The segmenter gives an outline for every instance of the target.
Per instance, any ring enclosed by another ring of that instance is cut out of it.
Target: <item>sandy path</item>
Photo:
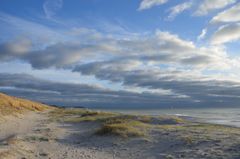
[[[3,159],[26,159],[30,158],[32,159],[36,158],[49,159],[49,158],[54,159],[113,159],[111,158],[117,159],[112,151],[108,152],[91,146],[87,146],[86,144],[93,144],[88,142],[85,137],[84,142],[85,146],[79,146],[81,142],[81,137],[77,134],[88,134],[88,132],[83,132],[89,129],[89,127],[78,127],[77,129],[73,129],[73,125],[69,125],[63,123],[49,122],[47,113],[28,113],[23,116],[18,118],[14,117],[8,117],[5,122],[0,123],[0,158]],[[91,136],[88,137],[91,138]]]
[[[5,117],[5,121],[2,121],[0,124],[0,141],[6,139],[4,138],[8,138],[10,136],[17,135],[21,135],[25,134],[29,132],[35,127],[37,126],[38,122],[38,121],[42,119],[42,115],[38,113],[32,112],[22,115],[18,117]]]

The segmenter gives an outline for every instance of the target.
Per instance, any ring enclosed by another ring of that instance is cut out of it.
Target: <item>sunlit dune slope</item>
[[[14,97],[6,95],[7,94],[0,93],[0,116],[15,114],[24,113],[22,112],[31,111],[43,111],[50,108],[49,106],[36,102],[35,102],[28,100]]]

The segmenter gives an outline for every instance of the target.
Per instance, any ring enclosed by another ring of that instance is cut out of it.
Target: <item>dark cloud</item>
[[[211,60],[213,59],[206,55],[204,56],[205,55],[200,55],[198,56],[194,56],[187,58],[182,59],[182,61],[180,61],[184,64],[191,65],[206,65],[213,62],[213,63],[215,62]]]
[[[108,107],[145,107],[149,108],[152,107],[168,107],[172,106],[179,107],[198,107],[237,106],[240,101],[240,87],[239,83],[224,81],[211,80],[199,82],[200,81],[181,80],[173,79],[174,76],[162,77],[153,72],[145,72],[138,71],[134,72],[122,73],[118,76],[123,76],[122,81],[125,85],[137,86],[152,89],[169,89],[173,90],[173,93],[167,94],[162,94],[146,92],[139,93],[135,92],[110,90],[95,86],[79,84],[59,83],[35,78],[25,74],[0,74],[0,90],[11,95],[27,98],[45,103],[69,106]]]
[[[30,51],[32,44],[30,40],[25,38],[19,38],[10,42],[2,43],[0,45],[0,60],[9,60],[18,58],[20,59]]]
[[[95,107],[99,106],[106,107],[111,107],[115,106],[122,107],[157,107],[155,106],[164,107],[169,106],[175,103],[179,103],[181,106],[184,103],[189,103],[190,106],[191,100],[184,98],[179,98],[174,95],[162,95],[146,92],[139,93],[126,91],[116,91],[102,88],[102,87],[78,84],[60,83],[39,79],[29,75],[25,74],[8,74],[0,73],[0,90],[11,95],[27,98],[45,103],[69,106],[84,106]]]
[[[231,81],[212,79],[206,77],[208,76],[198,76],[191,73],[185,71],[175,70],[169,70],[157,68],[153,68],[148,70],[144,69],[139,69],[132,71],[122,70],[118,67],[116,63],[112,64],[108,62],[100,62],[102,63],[96,62],[98,63],[90,63],[83,65],[77,66],[74,70],[75,72],[79,72],[85,75],[93,75],[97,78],[101,80],[107,80],[121,83],[126,86],[132,86],[151,89],[156,89],[171,90],[175,93],[184,96],[188,96],[190,101],[192,101],[193,105],[212,106],[237,106],[240,101],[240,83]],[[175,105],[174,100],[171,104]]]

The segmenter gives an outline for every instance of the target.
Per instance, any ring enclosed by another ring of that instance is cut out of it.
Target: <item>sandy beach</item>
[[[0,123],[0,159],[33,159],[37,158],[48,159],[124,159],[161,159],[184,158],[188,159],[197,158],[208,158],[206,159],[223,158],[236,159],[240,157],[239,151],[240,149],[240,129],[238,128],[217,125],[196,123],[188,121],[181,121],[173,117],[159,117],[133,116],[121,114],[112,114],[79,109],[59,109],[55,110],[40,112],[29,112],[19,116],[9,116],[4,118],[5,120]],[[122,123],[132,126],[139,132],[136,134],[135,129],[125,129],[122,127],[116,131],[115,130],[99,132],[104,126],[102,125],[111,124],[118,128],[117,124]]]
[[[62,0],[0,0],[0,159],[240,159],[240,0]]]

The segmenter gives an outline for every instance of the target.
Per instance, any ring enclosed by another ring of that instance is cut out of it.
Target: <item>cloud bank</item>
[[[64,106],[81,106],[96,107],[100,106],[105,107],[112,107],[116,106],[120,107],[142,107],[147,105],[150,107],[154,107],[164,103],[163,107],[164,106],[169,106],[169,102],[176,101],[180,102],[184,102],[185,100],[180,98],[176,98],[175,95],[167,94],[158,94],[149,92],[145,92],[139,93],[127,91],[115,91],[96,86],[87,85],[79,84],[61,83],[55,82],[39,79],[29,75],[25,74],[11,74],[1,73],[0,80],[0,90],[9,94],[17,96],[23,97],[42,102],[52,104],[56,104]]]
[[[215,16],[212,18],[211,22],[212,24],[217,23],[222,23],[235,22],[239,22],[240,20],[240,14],[239,16],[240,10],[240,3],[239,3],[235,5],[234,6],[219,13]]]
[[[174,20],[175,17],[188,10],[190,14],[200,16],[211,15],[210,13],[219,12],[208,21],[201,34],[198,39],[203,40],[209,36],[209,43],[205,46],[195,41],[183,38],[175,33],[159,29],[151,32],[143,33],[136,33],[127,31],[120,27],[116,27],[111,31],[105,32],[86,27],[64,28],[52,29],[44,25],[5,14],[0,13],[0,23],[3,27],[7,27],[17,35],[21,35],[10,40],[1,40],[0,45],[0,63],[6,63],[15,61],[31,65],[33,70],[62,70],[82,76],[92,77],[97,85],[74,83],[63,83],[47,80],[47,77],[40,79],[28,74],[20,74],[0,73],[0,90],[10,94],[52,104],[69,105],[73,106],[138,107],[146,106],[151,107],[187,106],[198,107],[238,106],[240,99],[240,85],[239,74],[236,70],[240,70],[240,59],[233,57],[227,52],[226,43],[237,42],[240,38],[240,30],[238,17],[239,9],[239,3],[233,0],[215,1],[213,6],[209,1],[205,1],[198,2],[191,0],[172,6],[167,12],[169,20]],[[48,21],[56,15],[57,11],[62,8],[62,1],[58,0],[56,1],[46,1],[44,4],[44,10]],[[167,0],[142,0],[138,10],[144,10],[167,3]],[[105,82],[113,87],[104,87]],[[199,7],[195,5],[200,3]]]
[[[236,106],[239,101],[240,82],[229,79],[225,79],[221,76],[204,74],[205,71],[209,71],[220,72],[224,70],[229,70],[239,64],[239,60],[228,57],[224,49],[220,47],[197,47],[193,42],[182,39],[175,34],[159,30],[147,36],[138,35],[133,38],[116,38],[104,35],[97,36],[92,36],[90,41],[85,39],[77,42],[63,42],[54,44],[38,49],[32,49],[31,42],[22,40],[3,43],[0,46],[0,61],[19,60],[31,64],[34,69],[46,69],[51,68],[60,69],[64,69],[78,73],[84,76],[93,76],[100,81],[107,81],[118,84],[122,86],[120,90],[108,89],[102,87],[83,84],[77,84],[61,83],[38,79],[29,75],[23,74],[1,74],[0,79],[0,85],[2,90],[13,95],[29,97],[35,100],[37,96],[39,100],[45,103],[71,105],[75,106],[81,104],[87,106],[105,106],[109,107],[118,106],[134,107],[147,105],[149,107],[190,106]],[[95,32],[83,32],[89,34],[95,34]]]

